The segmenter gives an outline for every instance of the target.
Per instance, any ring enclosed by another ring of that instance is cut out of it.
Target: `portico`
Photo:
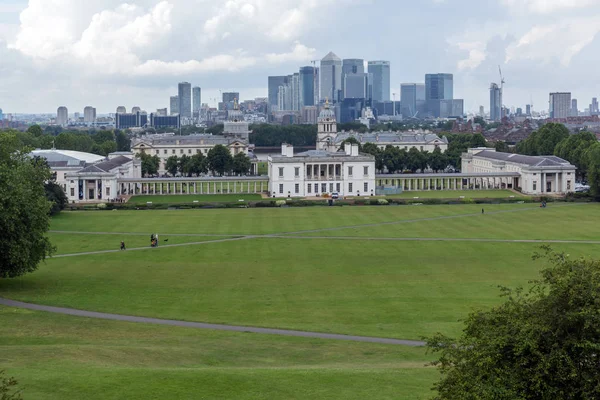
[[[118,180],[119,187],[118,191],[118,195],[157,195],[180,194],[229,194],[246,193],[259,194],[267,191],[269,182],[268,177],[203,177],[191,178],[126,178]]]
[[[449,191],[456,190],[478,190],[501,189],[512,189],[518,187],[518,181],[521,176],[517,173],[453,173],[451,174],[377,174],[376,181],[378,194],[383,194],[386,192],[415,191],[445,190]]]

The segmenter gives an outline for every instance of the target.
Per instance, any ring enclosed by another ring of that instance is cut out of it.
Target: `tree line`
[[[130,151],[130,139],[127,132],[119,130],[91,130],[83,132],[81,131],[61,131],[55,134],[55,130],[44,130],[38,125],[32,125],[24,132],[12,129],[2,131],[8,133],[15,135],[22,146],[27,146],[34,149],[49,149],[54,148],[62,150],[71,150],[91,153],[103,156],[107,156],[110,153],[120,151]]]
[[[205,157],[203,153],[198,153],[191,156],[183,155],[180,157],[174,155],[166,159],[165,166],[165,170],[172,176],[198,176],[210,172],[214,175],[218,176],[229,175],[245,175],[249,173],[251,166],[251,160],[246,154],[241,152],[232,157],[228,148],[222,145],[215,145]],[[156,155],[152,156],[146,153],[142,153],[135,156],[141,159],[142,167],[142,174],[145,176],[157,176],[160,168],[160,158]]]

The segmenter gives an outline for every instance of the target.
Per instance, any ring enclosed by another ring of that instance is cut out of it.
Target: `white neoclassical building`
[[[555,156],[528,156],[510,153],[497,152],[493,149],[487,148],[473,148],[462,154],[462,173],[516,173],[520,175],[516,180],[516,185],[523,193],[535,195],[546,194],[563,194],[574,191],[576,174],[576,167],[565,160]]]
[[[268,157],[269,191],[271,196],[280,197],[308,197],[328,195],[338,193],[340,197],[347,196],[369,196],[375,194],[375,158],[371,155],[359,153],[358,145],[346,145],[344,152],[331,152],[324,150],[312,150],[295,154],[292,145],[283,144],[281,156]]]
[[[421,130],[401,132],[389,131],[383,131],[366,133],[352,132],[338,132],[336,119],[334,113],[330,108],[327,102],[318,119],[318,127],[317,150],[338,151],[341,147],[342,143],[349,138],[354,138],[362,145],[369,143],[373,143],[383,150],[389,145],[402,149],[409,150],[414,147],[421,151],[433,152],[437,147],[444,153],[448,148],[448,140],[444,137],[440,137],[431,131]]]
[[[66,177],[68,173],[76,172],[84,168],[89,165],[100,162],[106,159],[106,157],[90,153],[67,150],[59,150],[54,148],[52,149],[36,149],[30,154],[34,157],[44,158],[55,175],[56,183],[62,187],[65,193],[67,193],[67,179]]]

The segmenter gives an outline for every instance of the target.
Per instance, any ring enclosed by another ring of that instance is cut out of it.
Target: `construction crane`
[[[503,77],[500,65],[498,65],[500,77],[500,83],[501,81],[500,90],[500,96],[501,116],[501,120],[504,116],[504,112],[503,97],[503,86],[505,82],[504,77]]]
[[[393,97],[393,115],[395,118],[396,114],[395,102],[396,100],[396,93],[392,93]]]

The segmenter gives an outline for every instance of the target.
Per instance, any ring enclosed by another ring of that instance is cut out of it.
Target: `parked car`
[[[333,194],[332,192],[331,199],[337,200],[339,197],[339,193],[335,192]]]

